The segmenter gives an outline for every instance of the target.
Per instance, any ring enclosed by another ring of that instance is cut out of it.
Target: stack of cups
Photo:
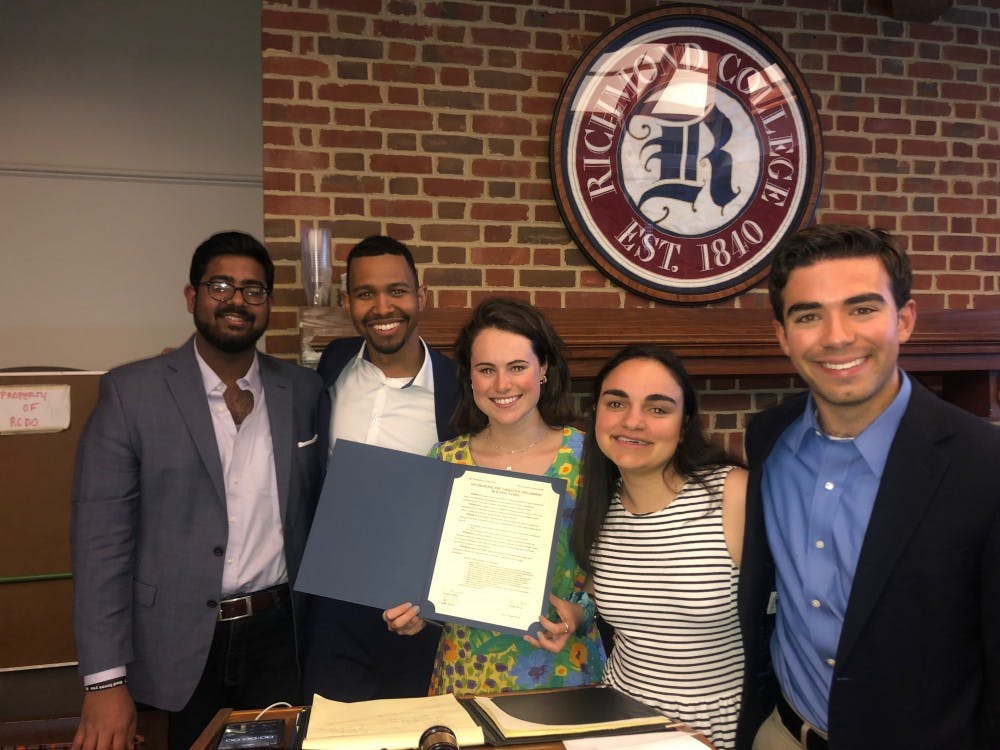
[[[330,249],[330,233],[328,229],[322,228],[308,228],[304,233],[301,239],[302,269],[303,284],[308,305],[317,306],[329,306],[332,281],[332,275]]]

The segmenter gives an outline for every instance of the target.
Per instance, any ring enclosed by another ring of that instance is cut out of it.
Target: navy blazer
[[[310,597],[305,630],[304,690],[307,701],[314,692],[335,700],[345,701],[426,696],[441,629],[430,626],[415,636],[403,637],[388,631],[379,609],[321,597]],[[318,456],[325,470],[328,453],[331,412],[330,389],[344,368],[359,352],[363,339],[356,337],[332,341],[325,349],[318,366],[324,385],[320,398],[318,423],[320,436]],[[457,401],[457,368],[453,361],[429,347],[434,384],[436,425],[439,440],[449,439],[457,435],[449,423]]]
[[[859,558],[839,642],[829,701],[829,746],[834,750],[881,750],[885,748],[989,750],[1000,748],[1000,429],[940,399],[914,380],[910,400],[890,449]],[[777,687],[770,661],[769,642],[775,619],[765,613],[776,575],[765,533],[761,496],[761,466],[784,429],[802,413],[807,399],[802,395],[756,415],[747,431],[747,451],[750,465],[745,534],[738,599],[747,664],[736,748],[750,750],[757,729],[773,708]]]

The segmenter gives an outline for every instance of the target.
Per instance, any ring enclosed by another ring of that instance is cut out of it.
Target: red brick
[[[415,130],[423,131],[433,129],[433,116],[430,112],[418,110],[397,110],[369,109],[370,126],[377,128]]]
[[[470,30],[473,44],[486,47],[510,47],[518,49],[531,49],[531,35],[528,31],[499,27],[475,27]]]
[[[827,191],[835,190],[864,192],[870,189],[871,182],[868,176],[859,172],[852,172],[847,174],[827,174],[824,178],[824,190]]]
[[[863,96],[831,95],[827,101],[826,108],[831,111],[858,112],[874,112],[874,97]]]
[[[288,34],[269,33],[263,32],[261,35],[261,47],[263,51],[276,50],[291,53],[293,50],[293,36]]]
[[[548,309],[552,309],[559,310],[563,305],[562,296],[562,292],[538,290],[532,294],[533,297],[532,302],[539,308],[543,310]]]
[[[495,288],[500,287],[515,287],[515,270],[507,268],[488,268],[484,270],[484,282],[487,287]]]
[[[591,271],[585,270],[580,272],[579,278],[580,286],[586,288],[601,288],[606,287],[610,283],[604,275],[597,271]]]
[[[528,206],[505,203],[479,203],[471,206],[471,219],[475,221],[509,221],[513,222],[526,221],[528,217]]]
[[[488,159],[473,159],[471,166],[471,175],[478,177],[493,178],[502,177],[512,179],[523,179],[530,176],[530,164],[524,161],[507,159],[500,160]]]
[[[949,258],[948,270],[953,272],[968,271],[972,269],[972,258],[968,255],[951,255]]]
[[[982,287],[982,278],[976,274],[937,274],[935,277],[937,289],[949,291],[957,290],[976,291],[980,291]]]
[[[469,308],[468,292],[463,291],[445,290],[439,290],[435,292],[437,297],[434,307],[446,309],[455,308]]]
[[[836,73],[848,73],[864,75],[872,75],[877,72],[876,63],[874,59],[868,56],[850,55],[839,55],[834,54],[826,56],[826,63],[823,67],[824,70]]]
[[[846,136],[825,134],[823,140],[825,150],[832,153],[838,152],[856,154],[866,154],[872,152],[872,143],[870,139],[859,136]]]
[[[333,215],[340,216],[355,215],[360,216],[365,214],[365,201],[361,198],[345,197],[341,196],[334,199],[333,208]]]
[[[263,163],[264,168],[289,169],[326,169],[329,165],[329,158],[327,154],[293,150],[276,149],[264,148]]]
[[[374,20],[373,31],[376,38],[397,39],[402,39],[416,41],[422,41],[433,37],[433,31],[431,25],[416,23],[408,23],[382,18]]]
[[[518,279],[521,286],[529,288],[538,287],[576,287],[576,276],[573,271],[561,270],[523,270],[518,271]]]
[[[396,84],[431,85],[435,82],[435,73],[432,67],[408,64],[401,62],[375,63],[372,67],[373,78],[378,81],[384,81]]]
[[[377,85],[361,84],[339,84],[332,83],[319,86],[317,92],[318,98],[335,102],[346,102],[375,104],[382,103],[382,97],[380,89]]]
[[[982,85],[952,82],[941,85],[941,95],[946,98],[960,100],[984,101],[988,98],[989,92],[988,87]]]
[[[965,198],[956,198],[945,196],[938,197],[938,210],[944,213],[979,214],[983,212],[983,202],[981,199]]]
[[[937,140],[920,140],[906,139],[902,141],[902,153],[906,155],[932,157],[943,157],[947,155],[947,143]]]
[[[870,117],[865,119],[864,131],[870,133],[889,133],[906,135],[911,133],[912,121],[908,119],[881,117]]]
[[[604,292],[576,291],[569,291],[565,293],[566,299],[566,307],[570,308],[593,309],[621,309],[621,304],[620,296],[617,291]]]
[[[916,79],[926,79],[948,81],[954,80],[955,72],[954,66],[946,63],[942,63],[923,61],[916,61],[909,64],[907,71],[909,76]]]
[[[330,28],[329,24],[330,16],[324,13],[314,13],[294,11],[278,11],[263,9],[261,17],[262,29],[275,29],[299,31],[309,31],[321,33],[328,32]]]
[[[477,198],[483,196],[483,182],[476,180],[458,180],[435,178],[424,178],[424,188],[426,195],[434,197],[456,197]]]
[[[293,128],[286,126],[282,126],[264,125],[262,129],[262,139],[264,144],[270,145],[289,146],[294,145],[294,133]]]
[[[867,78],[865,84],[865,91],[874,94],[883,94],[909,97],[913,95],[914,89],[914,81],[905,78],[885,77],[883,76]]]
[[[474,132],[481,134],[526,135],[531,134],[531,124],[530,120],[514,117],[504,117],[485,115],[475,115],[472,123]]]
[[[294,97],[294,81],[287,79],[274,79],[265,77],[262,81],[262,98],[267,99],[290,99]]]
[[[321,188],[324,193],[373,194],[384,191],[384,181],[381,177],[364,175],[333,174],[324,176],[321,183]]]
[[[561,215],[555,205],[535,205],[533,208],[533,214],[532,218],[535,222],[552,223],[557,223],[561,221]]]
[[[265,194],[263,203],[265,213],[283,215],[326,216],[330,214],[330,200],[326,197],[281,196]]]
[[[283,191],[290,192],[295,190],[296,182],[294,173],[284,172],[265,171],[263,176],[262,185],[264,191]]]
[[[431,218],[433,214],[431,202],[419,200],[393,200],[371,199],[370,204],[370,212],[373,217],[383,217],[424,219]]]
[[[383,135],[377,131],[352,129],[350,130],[338,130],[324,129],[319,131],[319,145],[326,148],[351,149],[365,149],[372,150],[382,148]]]
[[[491,247],[476,247],[472,249],[471,258],[472,264],[482,266],[492,265],[519,266],[527,265],[530,261],[530,249],[523,247],[515,247],[511,246],[501,247],[489,246]]]
[[[267,56],[263,58],[262,69],[264,75],[310,77],[327,78],[331,75],[329,65],[322,61],[298,58]]]
[[[884,211],[903,212],[907,210],[907,198],[881,194],[862,196],[861,208],[865,211]]]

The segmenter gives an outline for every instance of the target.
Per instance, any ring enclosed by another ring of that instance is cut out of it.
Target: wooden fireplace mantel
[[[547,309],[543,311],[565,341],[572,375],[578,378],[593,377],[608,358],[628,343],[654,343],[668,346],[680,356],[692,375],[733,377],[794,374],[790,364],[776,342],[769,309],[687,308],[661,306],[656,308],[610,309]],[[1000,370],[1000,310],[945,310],[918,312],[915,333],[901,351],[901,366],[913,374],[941,375],[944,396],[972,412],[996,420],[1000,418],[997,389]],[[427,343],[452,356],[455,336],[470,314],[468,309],[429,309],[421,318],[420,331]],[[310,345],[318,351],[334,337],[319,330]]]

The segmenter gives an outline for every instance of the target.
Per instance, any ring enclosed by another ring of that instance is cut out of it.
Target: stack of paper
[[[381,700],[350,703],[332,701],[317,695],[313,699],[308,728],[302,746],[303,750],[370,750],[375,747],[390,750],[407,750],[417,748],[423,731],[433,726],[445,726],[451,729],[461,747],[484,744],[484,737],[481,729],[452,694],[431,697]]]

